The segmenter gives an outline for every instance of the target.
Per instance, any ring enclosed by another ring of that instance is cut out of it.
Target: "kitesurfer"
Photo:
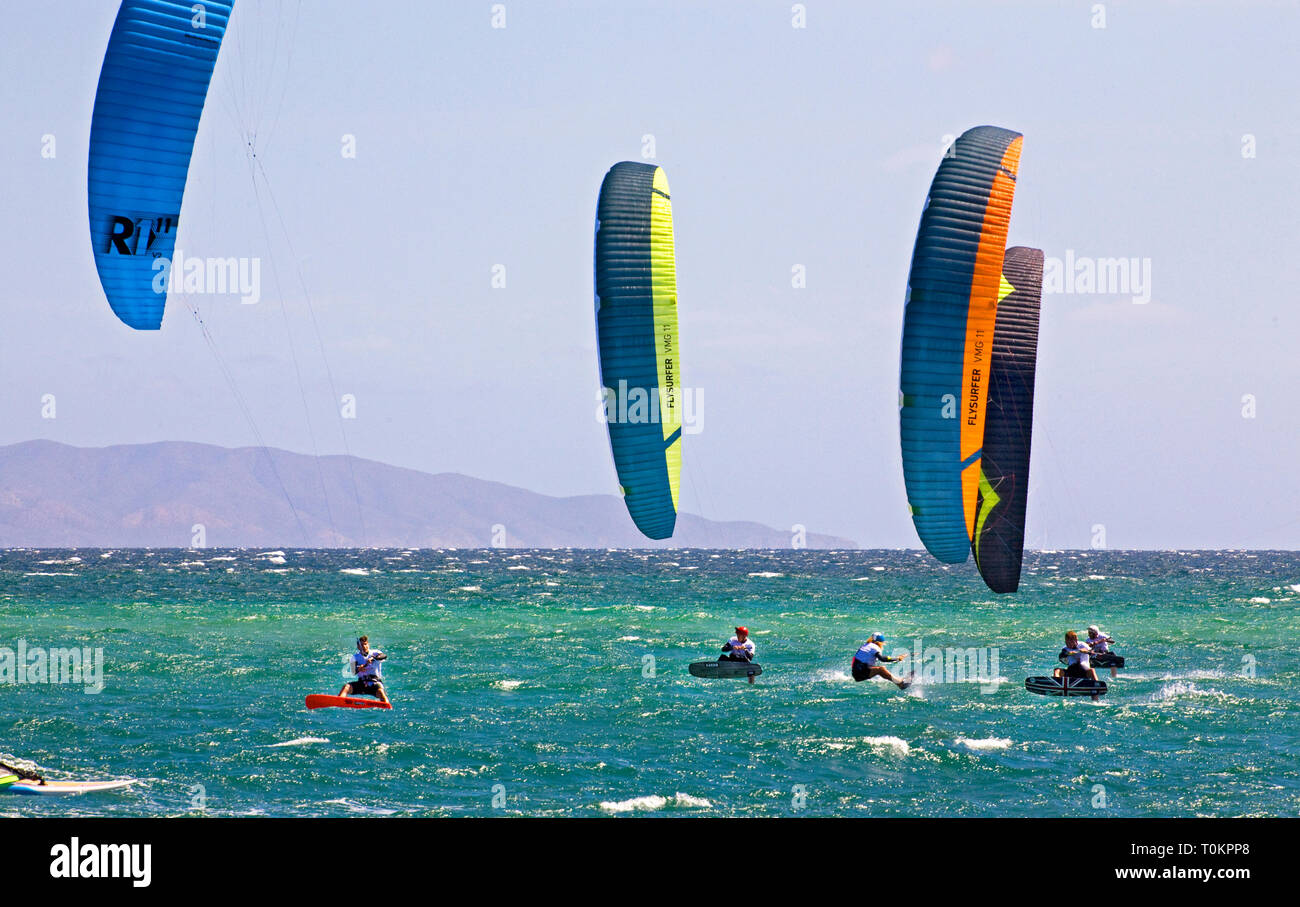
[[[1087,643],[1094,655],[1104,655],[1110,652],[1109,646],[1115,642],[1113,638],[1106,634],[1102,633],[1096,625],[1092,625],[1087,628],[1088,639]]]
[[[852,663],[852,675],[854,680],[859,682],[874,677],[881,677],[897,685],[900,690],[906,690],[911,682],[896,678],[883,664],[900,662],[906,657],[906,653],[893,657],[885,656],[883,649],[885,638],[882,632],[876,632],[871,635],[870,639],[857,650]]]
[[[1088,644],[1079,641],[1076,631],[1070,630],[1065,635],[1065,646],[1060,655],[1066,665],[1065,669],[1058,667],[1054,669],[1053,676],[1059,679],[1063,677],[1088,678],[1094,681],[1098,680],[1095,669],[1091,665],[1090,657],[1093,650]]]
[[[748,629],[744,626],[736,626],[734,635],[722,648],[723,654],[719,657],[718,661],[729,661],[752,662],[756,651],[754,642],[748,639]]]
[[[1118,676],[1118,667],[1123,666],[1124,659],[1111,651],[1110,646],[1116,641],[1107,634],[1103,633],[1095,624],[1087,628],[1088,639],[1087,643],[1092,652],[1091,664],[1093,668],[1109,668],[1112,677]]]
[[[39,785],[45,785],[46,781],[40,774],[4,763],[0,761],[0,774],[6,774],[16,776],[17,780],[26,781],[34,781],[39,783]]]
[[[371,650],[367,635],[363,635],[357,639],[357,652],[353,653],[351,660],[352,669],[358,679],[344,684],[338,696],[361,695],[373,696],[385,703],[390,702],[385,690],[381,674],[381,663],[387,656],[380,650]]]
[[[0,774],[12,774],[17,777],[17,781],[34,781],[38,784],[42,785],[46,784],[44,778],[35,773],[8,763],[0,763]],[[11,780],[9,784],[14,784]]]

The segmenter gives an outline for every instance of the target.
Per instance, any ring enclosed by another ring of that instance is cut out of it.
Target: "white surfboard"
[[[123,789],[136,782],[135,778],[121,780],[93,781],[48,780],[43,784],[36,781],[19,781],[0,789],[0,791],[27,795],[48,796],[73,795],[111,790]]]

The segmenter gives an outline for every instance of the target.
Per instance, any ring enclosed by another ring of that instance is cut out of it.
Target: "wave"
[[[327,738],[315,737],[303,737],[290,740],[267,745],[263,748],[276,748],[308,745],[326,743],[330,742]]]
[[[963,746],[970,750],[977,751],[983,751],[1005,749],[1012,745],[1012,740],[1008,738],[998,738],[994,737],[977,739],[959,737],[953,742],[957,745]]]
[[[1206,699],[1211,699],[1226,703],[1235,702],[1244,702],[1243,698],[1223,691],[1199,687],[1194,683],[1187,681],[1174,681],[1163,684],[1160,688],[1145,699],[1147,703],[1155,704],[1170,702],[1174,700],[1187,698]]]
[[[621,801],[601,801],[598,808],[609,813],[619,813],[632,812],[637,810],[654,811],[661,810],[666,806],[668,801],[665,797],[657,795],[649,795]]]
[[[356,802],[347,798],[336,798],[323,801],[325,805],[337,805],[342,806],[352,812],[386,816],[396,814],[397,810],[389,808],[367,806],[367,805]]]
[[[647,795],[620,801],[600,801],[599,808],[603,811],[613,814],[627,813],[638,811],[659,811],[668,806],[670,802],[675,806],[687,808],[711,808],[712,804],[709,800],[682,793],[677,791],[671,799],[658,795]]]
[[[875,749],[889,751],[897,755],[906,756],[911,753],[911,747],[908,742],[896,736],[888,735],[870,736],[861,738],[862,742]]]

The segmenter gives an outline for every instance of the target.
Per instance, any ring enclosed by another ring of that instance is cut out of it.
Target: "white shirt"
[[[1074,648],[1070,647],[1068,644],[1064,647],[1067,654],[1067,665],[1079,664],[1086,670],[1090,668],[1090,648],[1086,643],[1078,642]]]
[[[381,661],[375,660],[366,665],[367,658],[382,654],[379,650],[372,649],[368,656],[358,651],[353,654],[353,666],[358,678],[373,677],[377,678],[381,677]]]
[[[752,660],[755,655],[755,646],[752,640],[747,639],[744,643],[740,643],[738,637],[734,636],[729,640],[730,651],[737,653],[744,652]]]
[[[1101,633],[1096,637],[1090,637],[1086,643],[1091,647],[1093,654],[1105,654],[1109,652],[1109,642],[1112,641],[1105,633]]]
[[[855,659],[869,666],[875,666],[879,657],[883,656],[883,648],[879,643],[872,641],[861,646],[855,655]]]

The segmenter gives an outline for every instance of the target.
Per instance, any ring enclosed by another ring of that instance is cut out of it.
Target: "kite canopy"
[[[601,383],[613,458],[627,509],[639,530],[651,539],[669,539],[675,527],[681,466],[681,396],[675,263],[671,202],[667,178],[660,166],[624,161],[613,166],[605,176],[599,194],[594,243],[595,302]]]
[[[967,131],[948,148],[931,185],[918,230],[909,277],[902,339],[900,381],[900,428],[903,466],[908,502],[919,537],[927,549],[943,563],[961,563],[968,557],[974,539],[999,296],[1003,295],[1003,261],[1022,142],[1019,132],[983,125]]]
[[[998,304],[993,348],[973,548],[976,564],[987,585],[996,593],[1016,592],[1020,579],[1024,542],[1038,333],[1044,258],[1042,250],[1014,246],[1005,252],[1003,294]]]
[[[184,189],[195,138],[210,80],[235,0],[206,0],[201,4],[163,0],[123,0],[112,30],[99,79],[91,125],[88,182],[88,202],[91,239],[97,270],[111,308],[123,322],[135,329],[156,330],[161,326]]]

